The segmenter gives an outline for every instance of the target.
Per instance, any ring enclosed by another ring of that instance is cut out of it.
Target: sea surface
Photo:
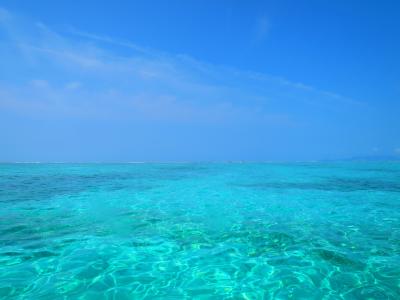
[[[400,162],[328,162],[324,163],[272,163],[70,164],[0,164],[0,299],[327,299],[400,299]]]

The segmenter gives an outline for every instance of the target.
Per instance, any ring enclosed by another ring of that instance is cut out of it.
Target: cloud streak
[[[224,141],[229,132],[252,132],[249,143],[260,144],[260,137],[268,131],[278,140],[312,139],[322,135],[316,128],[326,127],[327,134],[339,134],[347,122],[363,122],[363,115],[369,114],[370,108],[363,103],[336,93],[319,89],[300,82],[294,82],[282,77],[207,63],[185,54],[173,54],[136,45],[130,42],[83,32],[73,28],[59,33],[43,24],[20,18],[4,10],[0,10],[0,44],[5,50],[1,52],[6,69],[10,70],[0,81],[0,110],[20,116],[26,116],[40,120],[78,120],[110,122],[140,122],[140,126],[151,132],[153,124],[177,124],[181,126],[206,126],[208,130],[224,128],[220,136],[214,139]]]
[[[39,23],[35,24],[34,29],[27,32],[21,23],[16,23],[14,17],[10,23],[4,17],[6,25],[2,27],[12,38],[9,42],[20,51],[20,56],[29,53],[29,63],[45,70],[57,72],[59,82],[66,76],[65,81],[79,82],[80,78],[85,77],[85,85],[65,82],[61,85],[70,85],[68,90],[52,87],[51,94],[54,100],[72,96],[78,98],[90,95],[90,99],[104,99],[116,92],[120,98],[118,102],[140,103],[139,107],[143,107],[143,99],[147,97],[147,106],[160,111],[157,116],[167,112],[165,105],[168,101],[158,99],[175,99],[167,106],[177,110],[170,114],[179,116],[179,111],[187,111],[188,107],[205,111],[209,109],[215,115],[218,107],[225,107],[222,111],[227,112],[229,106],[233,110],[242,110],[244,115],[247,110],[260,112],[258,117],[265,115],[286,114],[278,108],[284,106],[281,101],[290,102],[295,106],[315,102],[319,105],[324,101],[326,106],[331,102],[352,105],[359,103],[334,93],[322,91],[300,83],[293,83],[286,79],[269,75],[238,70],[222,66],[211,65],[194,59],[186,55],[172,55],[136,45],[132,43],[80,32],[76,30],[70,30],[70,34],[60,34]],[[12,88],[8,88],[9,101],[25,102]],[[111,50],[109,45],[131,49],[133,53],[121,54],[116,49]],[[51,74],[42,74],[44,80],[51,81]],[[36,101],[46,98],[46,93],[41,97],[36,93],[31,93],[38,95]],[[94,109],[98,109],[98,102],[93,101]],[[29,89],[29,86],[19,86],[18,89]],[[229,113],[220,114],[222,119]],[[71,90],[76,90],[75,94],[71,95]],[[2,11],[2,15],[11,15]],[[264,110],[263,106],[268,106],[268,110]],[[82,87],[78,93],[78,86]],[[73,101],[63,103],[67,105]],[[74,74],[78,79],[74,79]]]

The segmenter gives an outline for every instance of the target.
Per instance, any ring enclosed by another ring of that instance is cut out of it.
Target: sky
[[[400,1],[196,1],[44,1],[0,0],[0,162],[122,162],[145,161],[293,161],[337,159],[356,157],[400,157]]]

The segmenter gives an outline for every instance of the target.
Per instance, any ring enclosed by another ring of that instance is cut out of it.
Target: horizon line
[[[339,162],[372,162],[376,161],[385,162],[396,162],[400,161],[400,157],[389,157],[375,158],[361,157],[359,158],[353,158],[331,159],[309,160],[211,160],[209,161],[205,160],[183,161],[0,161],[0,164],[199,164],[203,163],[208,164],[248,164],[253,163],[268,164],[291,163],[316,163]]]

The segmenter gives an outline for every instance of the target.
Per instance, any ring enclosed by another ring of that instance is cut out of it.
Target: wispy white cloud
[[[255,32],[255,38],[257,42],[261,42],[261,41],[265,40],[268,35],[270,28],[270,23],[269,19],[265,16],[261,16],[263,17],[259,17],[256,21]]]
[[[47,88],[49,87],[49,84],[47,80],[39,79],[34,79],[30,81],[30,84],[35,88],[40,88],[38,89]]]
[[[0,21],[4,22],[5,21],[9,20],[11,18],[11,14],[6,10],[4,8],[0,7]]]
[[[293,82],[284,78],[206,63],[182,54],[176,55],[136,45],[130,42],[83,32],[73,28],[61,34],[38,22],[27,29],[26,22],[20,22],[15,18],[10,19],[11,14],[4,10],[0,10],[1,28],[11,37],[7,42],[17,49],[22,69],[29,63],[40,75],[41,79],[27,78],[26,83],[6,81],[1,84],[0,107],[31,114],[66,115],[83,117],[136,118],[185,122],[262,122],[279,126],[290,126],[304,122],[304,116],[313,116],[315,110],[337,113],[343,106],[358,107],[361,103],[332,92],[324,91],[302,83]],[[260,34],[265,35],[268,30],[267,20],[261,20],[259,26]]]
[[[72,82],[68,82],[65,86],[66,89],[71,90],[75,90],[81,87],[83,85],[79,82],[74,81]]]
[[[187,55],[180,54],[176,55],[171,55],[167,53],[147,47],[141,47],[133,43],[127,41],[123,41],[113,38],[90,34],[74,29],[70,29],[69,32],[75,35],[102,42],[123,47],[127,47],[140,52],[152,58],[157,64],[158,69],[161,61],[167,62],[178,63],[212,78],[217,78],[226,77],[226,74],[234,75],[237,77],[243,77],[247,79],[254,80],[262,84],[266,82],[272,82],[279,85],[288,86],[291,88],[307,91],[319,94],[322,100],[327,100],[322,98],[330,98],[331,101],[335,100],[363,106],[367,104],[331,91],[321,90],[312,86],[299,82],[294,82],[282,77],[270,75],[270,74],[239,70],[231,67],[216,65],[211,64],[197,60]],[[268,32],[269,24],[267,17],[261,17],[257,22],[260,33],[264,35]],[[146,70],[143,73],[144,77],[156,77],[156,71]]]
[[[374,147],[370,150],[374,153],[379,153],[380,152],[380,148],[378,147]]]

